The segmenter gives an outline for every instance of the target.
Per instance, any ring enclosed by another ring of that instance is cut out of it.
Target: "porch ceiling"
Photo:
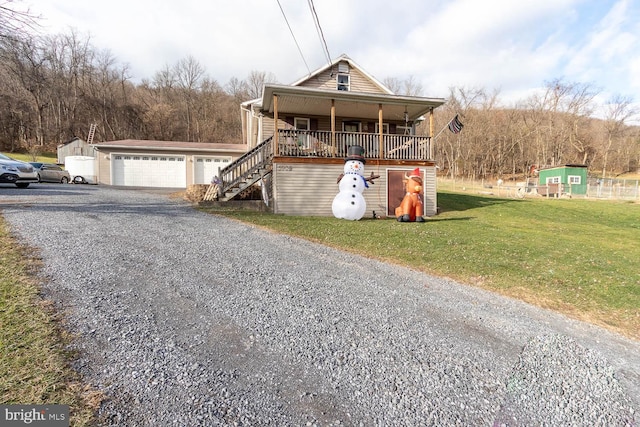
[[[262,110],[274,114],[274,108],[273,95],[278,95],[278,115],[291,114],[310,116],[329,116],[331,112],[331,102],[335,99],[336,116],[343,117],[378,120],[378,106],[382,103],[383,120],[404,120],[404,114],[407,110],[409,121],[414,121],[446,101],[442,98],[430,98],[341,91],[268,84],[264,88],[262,100]]]

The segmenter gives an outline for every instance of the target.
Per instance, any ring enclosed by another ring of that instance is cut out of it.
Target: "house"
[[[344,160],[349,146],[358,145],[365,149],[365,174],[381,175],[364,193],[368,211],[391,216],[404,195],[402,178],[418,166],[424,175],[425,216],[436,215],[436,170],[432,144],[434,109],[444,103],[445,99],[396,95],[347,56],[342,56],[291,85],[264,84],[262,97],[245,102],[241,106],[244,140],[250,151],[222,171],[222,200],[231,200],[251,186],[260,182],[266,201],[276,214],[332,216],[332,200],[338,192],[337,179],[343,171]],[[429,121],[429,136],[416,135],[416,127],[426,116]]]
[[[141,140],[120,140],[97,143],[91,145],[95,155],[95,171],[98,184],[126,186],[184,188],[193,184],[209,184],[214,176],[218,175],[221,169],[227,166],[247,152],[247,146],[242,144],[226,144]]]
[[[565,194],[576,195],[585,195],[587,192],[587,165],[569,164],[561,166],[539,169],[539,185],[545,190],[539,190],[540,194],[552,196]]]

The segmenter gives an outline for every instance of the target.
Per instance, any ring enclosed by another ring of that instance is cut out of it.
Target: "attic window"
[[[345,91],[349,91],[350,89],[350,79],[348,74],[338,74],[337,77],[337,90]]]

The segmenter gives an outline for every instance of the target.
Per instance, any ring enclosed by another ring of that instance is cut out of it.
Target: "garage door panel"
[[[184,156],[151,156],[129,155],[112,155],[112,181],[114,185],[128,186],[186,188],[186,164]]]
[[[231,157],[195,157],[194,178],[194,184],[209,184],[214,176],[218,175],[219,170],[229,165],[232,159]]]

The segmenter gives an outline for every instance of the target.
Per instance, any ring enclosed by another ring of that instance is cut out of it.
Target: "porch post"
[[[278,145],[279,147],[278,140],[278,95],[274,94],[273,96],[274,116],[274,136],[273,140],[274,145],[273,150],[274,156],[278,156]]]
[[[335,124],[336,126],[335,117],[335,99],[331,99],[331,136],[332,156],[335,157],[336,155],[336,145]]]
[[[433,138],[434,130],[434,110],[435,109],[431,108],[429,114],[429,152],[428,152],[430,161],[431,160],[433,160],[434,156],[433,142],[434,142]]]
[[[384,146],[383,141],[383,114],[382,105],[380,102],[379,106],[379,110],[378,114],[379,118],[379,153],[378,158],[380,159],[384,158],[384,154],[383,150]]]

